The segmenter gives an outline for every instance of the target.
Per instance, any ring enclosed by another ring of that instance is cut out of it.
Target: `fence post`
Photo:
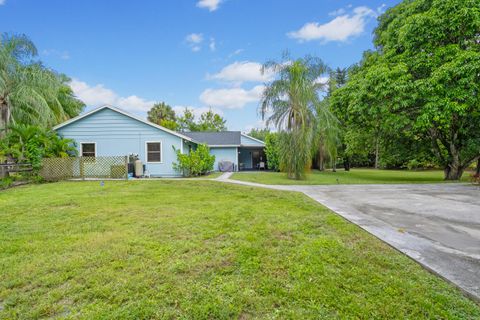
[[[82,155],[80,158],[80,175],[83,181],[84,179],[85,181],[84,168],[84,160]]]
[[[125,156],[125,180],[128,180],[128,156]]]

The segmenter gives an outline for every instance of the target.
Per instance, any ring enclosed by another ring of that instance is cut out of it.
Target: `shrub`
[[[208,146],[204,144],[201,144],[197,146],[196,150],[192,150],[189,154],[184,154],[174,148],[177,155],[177,163],[173,163],[173,168],[178,172],[182,173],[183,176],[193,176],[204,175],[213,170],[215,160],[215,156],[210,154]]]
[[[5,189],[13,185],[14,179],[10,177],[7,177],[0,179],[0,190],[3,189]]]
[[[41,168],[41,160],[45,157],[67,157],[71,155],[76,155],[76,149],[73,140],[60,137],[55,132],[46,130],[42,128],[35,126],[20,124],[10,126],[7,136],[0,142],[0,160],[15,160],[19,162],[27,162],[31,163],[34,170],[37,171]]]
[[[23,172],[14,174],[14,179],[19,181],[30,182],[38,182],[42,179],[37,175],[41,169],[43,158],[56,157],[66,157],[76,155],[76,149],[73,140],[63,138],[59,136],[55,132],[35,126],[20,124],[15,124],[10,126],[7,134],[4,138],[0,140],[0,162],[30,163],[33,171],[29,172]],[[0,183],[0,188],[8,186],[11,183],[7,180]],[[7,176],[11,174],[7,173]]]
[[[269,133],[266,135],[265,142],[265,152],[267,160],[268,168],[271,170],[275,171],[279,171],[279,157],[280,153],[279,151],[278,134],[276,133]]]

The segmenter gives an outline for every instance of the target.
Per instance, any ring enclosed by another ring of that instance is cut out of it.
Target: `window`
[[[147,162],[160,162],[162,161],[161,152],[161,142],[146,142],[147,160]]]
[[[94,143],[81,143],[81,156],[84,157],[96,157],[96,144]]]

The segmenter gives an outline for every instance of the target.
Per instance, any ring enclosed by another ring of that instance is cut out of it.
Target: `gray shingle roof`
[[[230,145],[239,146],[241,143],[241,131],[222,131],[220,132],[183,132],[183,134],[198,142],[206,144],[210,146],[223,146]]]

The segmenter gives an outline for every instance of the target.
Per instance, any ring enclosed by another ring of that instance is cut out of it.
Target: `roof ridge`
[[[139,117],[121,109],[110,105],[106,104],[91,110],[83,114],[79,115],[64,122],[53,127],[53,130],[56,130],[75,122],[104,109],[109,109],[115,112],[119,113],[153,127],[166,132],[174,135],[183,139],[197,143],[198,142],[190,137],[179,132],[175,131],[169,129],[146,120],[144,120]]]

